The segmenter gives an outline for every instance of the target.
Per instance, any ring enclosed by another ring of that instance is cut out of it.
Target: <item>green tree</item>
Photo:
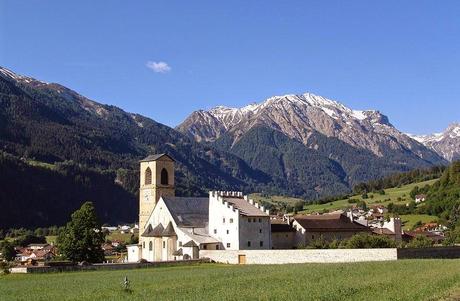
[[[416,235],[416,237],[410,241],[407,245],[408,248],[425,248],[430,247],[433,245],[433,241],[427,237],[423,235]]]
[[[395,241],[385,236],[381,235],[372,235],[365,233],[361,234],[357,234],[353,236],[348,240],[344,243],[344,247],[353,249],[358,248],[394,248],[396,245]]]
[[[3,258],[7,261],[12,261],[15,257],[16,253],[13,244],[12,244],[8,242],[4,242],[2,245],[1,251]]]
[[[104,241],[104,234],[102,233],[100,224],[98,221],[94,207],[91,202],[87,202],[82,205],[80,209],[74,212],[71,217],[71,221],[67,224],[64,230],[59,234],[57,242],[61,254],[67,259],[75,262],[84,261],[95,263],[96,262],[102,262],[104,259],[104,253],[101,247]]]

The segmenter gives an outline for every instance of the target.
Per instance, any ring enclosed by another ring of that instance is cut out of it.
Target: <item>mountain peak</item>
[[[253,128],[263,126],[280,132],[292,139],[296,140],[311,148],[311,136],[318,133],[327,137],[338,139],[354,147],[370,151],[381,158],[389,149],[401,151],[411,150],[415,156],[425,159],[431,157],[441,160],[438,156],[396,129],[389,121],[388,117],[376,110],[354,110],[337,101],[333,100],[312,93],[290,94],[269,97],[261,102],[255,103],[239,108],[231,108],[223,106],[219,106],[207,111],[199,111],[201,114],[193,113],[175,129],[198,141],[214,142],[224,135],[235,143],[246,133]]]
[[[460,159],[460,122],[452,122],[447,128],[444,132],[425,135],[414,135],[408,134],[410,137],[424,145],[433,150],[449,161],[452,161]]]
[[[7,77],[5,78],[11,79],[18,82],[25,83],[29,84],[32,83],[49,84],[48,83],[34,79],[34,78],[21,75],[18,74],[4,67],[0,66],[0,76]]]

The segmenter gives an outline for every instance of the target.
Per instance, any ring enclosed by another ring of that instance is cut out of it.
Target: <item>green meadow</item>
[[[211,264],[112,271],[73,272],[49,274],[15,274],[0,276],[0,300],[183,300],[347,300],[454,300],[460,289],[460,260],[403,260],[399,261],[363,263],[326,264],[268,265],[248,265],[244,266]],[[122,286],[122,281],[126,275],[131,282],[130,291],[125,291]]]
[[[386,206],[390,203],[399,204],[405,204],[411,202],[412,200],[409,195],[411,190],[416,186],[420,187],[424,187],[426,185],[431,185],[437,181],[437,179],[422,182],[410,184],[395,188],[385,189],[385,194],[383,195],[376,193],[368,193],[369,198],[363,199],[361,195],[355,195],[350,197],[349,199],[364,200],[369,206],[376,205],[382,205]],[[317,212],[325,210],[333,211],[334,210],[341,209],[349,207],[353,204],[348,203],[348,199],[343,199],[332,202],[323,204],[313,204],[305,206],[304,211],[306,213]]]

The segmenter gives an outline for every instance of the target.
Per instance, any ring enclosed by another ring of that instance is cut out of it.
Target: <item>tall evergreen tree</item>
[[[97,218],[94,206],[91,202],[86,202],[76,211],[72,214],[70,222],[66,224],[65,230],[60,233],[57,241],[60,252],[67,259],[76,262],[85,261],[93,263],[98,262],[102,262],[104,259],[104,253],[102,249],[102,245],[104,241],[104,235],[101,230],[101,226]]]

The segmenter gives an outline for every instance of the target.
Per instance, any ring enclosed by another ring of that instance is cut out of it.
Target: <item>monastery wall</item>
[[[208,258],[216,262],[233,264],[237,264],[244,260],[246,264],[280,264],[303,263],[328,263],[351,262],[380,261],[384,261],[397,260],[397,250],[393,248],[385,249],[328,249],[324,250],[318,249],[275,250],[200,250],[200,258]]]

